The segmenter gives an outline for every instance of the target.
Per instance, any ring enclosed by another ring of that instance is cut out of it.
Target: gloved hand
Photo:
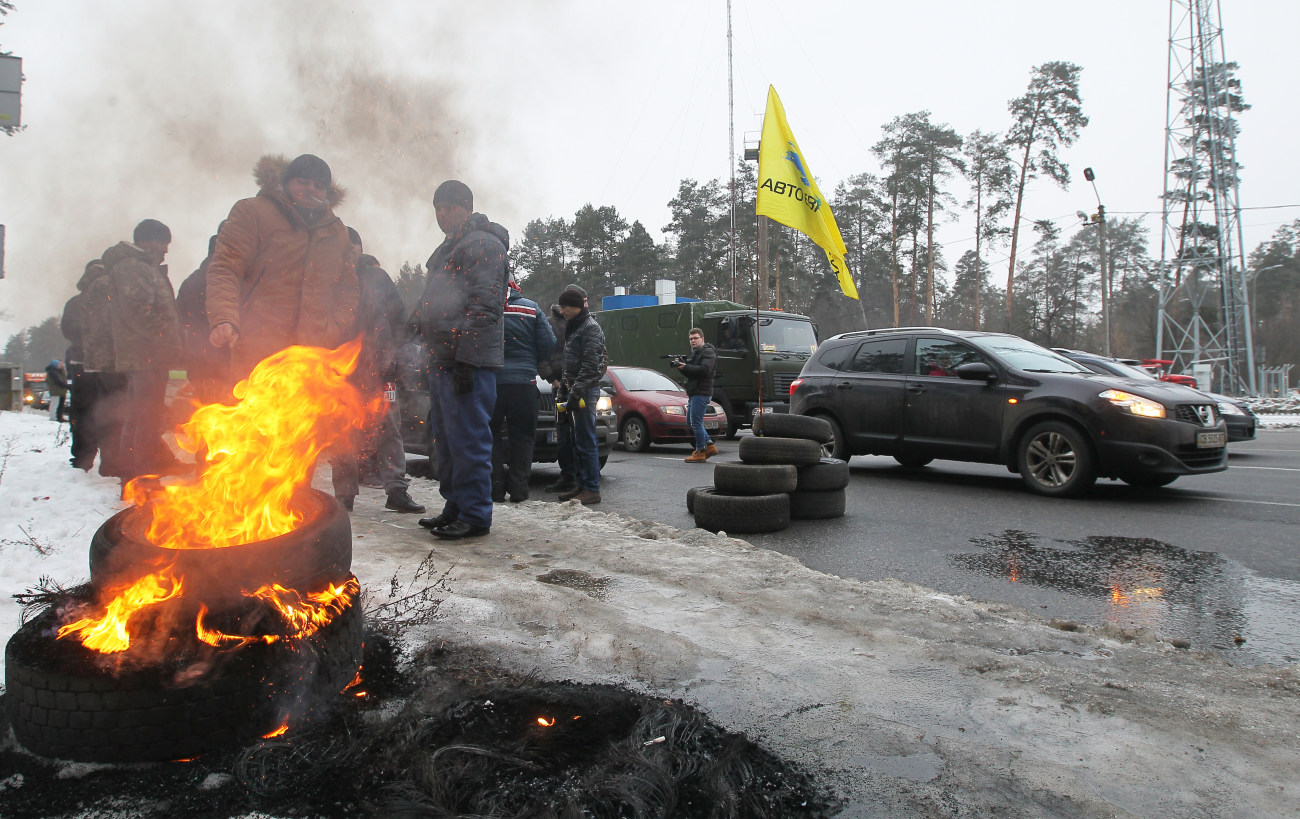
[[[468,365],[461,362],[456,362],[452,370],[452,378],[453,394],[458,395],[467,395],[473,391],[474,383],[474,376],[473,369]]]
[[[577,409],[582,409],[586,406],[585,401],[582,397],[571,394],[567,400],[557,403],[557,412],[568,412]]]

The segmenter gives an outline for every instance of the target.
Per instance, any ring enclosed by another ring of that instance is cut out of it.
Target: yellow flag
[[[847,250],[830,208],[822,195],[787,123],[783,107],[774,88],[770,85],[759,150],[757,203],[756,212],[803,233],[823,249],[845,295],[857,300],[858,294],[845,262]]]

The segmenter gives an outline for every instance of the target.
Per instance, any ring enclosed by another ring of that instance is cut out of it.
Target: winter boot
[[[715,445],[711,440],[705,448],[704,453],[706,458],[718,455],[719,451]]]
[[[688,463],[704,463],[707,459],[708,456],[705,450],[695,450],[683,460]]]
[[[403,513],[421,513],[425,512],[425,507],[415,502],[410,496],[406,489],[396,489],[388,493],[388,498],[385,504],[385,508],[391,510]]]
[[[545,491],[550,492],[565,493],[578,490],[577,484],[575,479],[571,476],[562,474],[558,480],[545,486]]]

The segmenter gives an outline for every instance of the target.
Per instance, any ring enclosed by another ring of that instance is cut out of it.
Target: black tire
[[[822,458],[820,463],[799,467],[796,491],[826,491],[845,488],[849,484],[850,474],[847,462],[839,459],[831,458]]]
[[[719,494],[716,490],[704,489],[696,493],[694,514],[696,526],[715,532],[724,531],[730,534],[759,533],[780,531],[788,527],[790,520],[790,503],[788,493],[743,496]]]
[[[773,437],[746,437],[740,441],[739,454],[741,461],[747,464],[788,464],[798,466],[818,463],[823,456],[821,446],[815,441],[804,439]]]
[[[846,491],[842,488],[833,490],[817,491],[797,491],[790,493],[790,515],[792,519],[829,519],[843,516],[846,508]]]
[[[831,440],[822,444],[822,454],[824,458],[829,458],[848,461],[850,455],[843,429],[839,422],[827,414],[819,413],[815,417],[825,420],[831,427]]]
[[[786,464],[752,464],[729,462],[718,462],[714,468],[714,479],[717,490],[722,493],[736,495],[760,495],[790,492],[796,488],[798,477],[798,471],[796,467]]]
[[[1136,474],[1132,475],[1126,475],[1121,478],[1124,482],[1134,487],[1141,488],[1160,488],[1168,485],[1175,481],[1179,476],[1175,475],[1165,475]]]
[[[1084,434],[1076,427],[1062,421],[1046,421],[1033,426],[1020,440],[1017,452],[1017,461],[1023,482],[1032,492],[1053,497],[1074,497],[1087,490],[1096,480],[1095,460]]]
[[[303,493],[301,504],[307,518],[300,528],[282,536],[235,547],[211,549],[166,549],[145,540],[144,531],[147,521],[135,506],[111,516],[94,534],[89,551],[91,583],[99,587],[105,580],[121,575],[133,579],[166,566],[185,578],[187,598],[204,601],[214,609],[224,601],[241,600],[243,590],[253,590],[270,583],[310,592],[320,591],[329,583],[341,583],[349,576],[352,556],[351,517],[332,496],[316,489]]]
[[[804,439],[813,440],[821,444],[828,443],[833,438],[833,431],[827,422],[820,418],[802,415],[783,413],[765,413],[754,416],[753,429],[755,435]]]
[[[733,440],[737,438],[742,425],[739,421],[732,420],[728,417],[725,435],[727,440]]]
[[[199,755],[239,747],[275,728],[284,713],[320,703],[318,699],[341,690],[357,674],[362,658],[363,620],[360,594],[341,614],[310,638],[293,647],[285,643],[253,645],[230,654],[228,663],[185,686],[176,686],[170,673],[156,668],[116,671],[97,668],[89,650],[74,640],[56,640],[51,634],[57,623],[52,609],[26,623],[7,643],[5,655],[5,699],[15,736],[25,748],[42,756],[90,762],[153,762],[192,758]],[[314,670],[309,687],[301,683]],[[291,700],[302,699],[297,708]]]
[[[894,458],[900,465],[907,469],[915,469],[922,468],[931,463],[934,459],[930,457],[924,457],[912,455],[895,455]]]
[[[651,442],[648,426],[644,420],[634,415],[624,420],[620,434],[625,450],[632,452],[644,452],[649,449]]]
[[[606,465],[608,461],[609,454],[599,456],[598,461],[598,466],[601,471]]]
[[[688,489],[686,496],[686,502],[688,514],[694,514],[694,508],[696,495],[702,491],[709,490],[713,490],[714,486],[699,486]]]

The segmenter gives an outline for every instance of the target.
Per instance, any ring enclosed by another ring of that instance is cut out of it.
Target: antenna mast
[[[1247,109],[1231,65],[1225,59],[1219,0],[1171,0],[1168,67],[1165,159],[1159,305],[1157,317],[1156,358],[1171,358],[1174,371],[1194,371],[1194,363],[1210,364],[1213,372],[1221,372],[1219,391],[1256,394],[1251,319],[1240,217],[1238,165],[1234,148],[1238,127],[1234,114]],[[1205,301],[1213,295],[1223,318],[1212,326],[1206,318]]]

